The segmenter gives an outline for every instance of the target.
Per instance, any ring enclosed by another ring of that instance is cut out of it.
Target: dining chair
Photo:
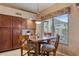
[[[41,54],[42,56],[45,55],[49,56],[49,53],[52,52],[53,52],[54,57],[56,55],[57,47],[58,49],[59,39],[60,37],[57,33],[57,36],[55,40],[53,38],[52,41],[49,42],[49,44],[43,44],[42,49],[42,53]]]
[[[31,44],[29,40],[29,35],[20,35],[19,38],[21,51],[21,56],[23,56],[27,54],[28,54],[28,56],[32,53],[33,47],[32,49],[33,45],[32,47]]]

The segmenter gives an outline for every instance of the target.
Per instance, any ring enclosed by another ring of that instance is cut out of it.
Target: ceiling
[[[0,5],[3,5],[15,8],[20,9],[22,10],[31,12],[36,13],[38,12],[38,3],[0,3]],[[56,3],[39,3],[39,12],[55,4]]]

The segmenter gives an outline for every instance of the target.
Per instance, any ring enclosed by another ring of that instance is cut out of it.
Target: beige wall
[[[77,10],[76,4],[57,4],[55,5],[50,8],[49,8],[46,10],[42,12],[41,11],[41,16],[44,16],[51,13],[51,12],[55,12],[64,8],[69,7],[70,7],[71,13],[71,15],[69,21],[69,44],[67,45],[61,44],[59,45],[59,49],[58,50],[66,54],[71,55],[79,55],[79,18],[78,20],[79,17],[78,12],[78,8]]]
[[[78,10],[76,6],[75,5],[74,3],[71,7],[70,5],[71,11],[71,16],[69,20],[69,43],[70,44],[66,45],[61,44],[59,47],[59,50],[67,54],[72,55],[79,55],[79,24],[78,26],[79,22],[79,19]]]

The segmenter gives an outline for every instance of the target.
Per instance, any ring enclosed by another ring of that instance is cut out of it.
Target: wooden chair
[[[20,41],[20,48],[21,48],[21,56],[27,55],[26,54],[28,54],[28,56],[30,55],[30,51],[33,50],[33,48],[31,48],[32,46],[30,46],[31,43],[30,42],[28,39],[29,39],[29,35],[21,35],[19,36],[19,41]],[[25,51],[23,52],[23,51]],[[24,52],[26,52],[24,53]]]
[[[49,53],[52,52],[53,52],[54,57],[56,55],[57,47],[58,49],[59,39],[60,37],[57,33],[57,37],[55,41],[54,39],[54,42],[53,40],[48,44],[44,44],[42,48],[42,53],[41,54],[42,56],[45,55],[49,56]],[[53,42],[53,45],[52,43]]]

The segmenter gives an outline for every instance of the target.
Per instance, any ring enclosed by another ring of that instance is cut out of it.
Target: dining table
[[[40,49],[41,51],[41,45],[44,44],[49,44],[49,41],[52,40],[56,39],[56,37],[52,36],[48,37],[37,38],[36,40],[31,40],[35,45],[35,56],[40,55],[41,54]]]

